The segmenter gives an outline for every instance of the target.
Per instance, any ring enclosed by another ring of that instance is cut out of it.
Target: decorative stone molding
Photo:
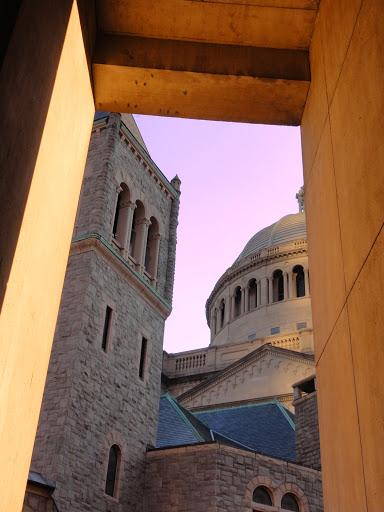
[[[241,277],[250,272],[275,261],[277,262],[282,260],[297,256],[307,256],[307,240],[296,240],[298,241],[289,242],[273,247],[261,250],[245,258],[227,269],[217,282],[206,303],[206,315],[208,326],[210,327],[209,311],[225,287],[232,284]]]
[[[265,357],[270,356],[277,357],[276,353],[272,347],[269,349],[267,345],[263,345],[263,350],[259,350],[246,356],[241,360],[232,364],[227,370],[223,370],[219,375],[213,377],[208,381],[204,382],[177,398],[182,404],[191,403],[198,397],[202,400],[204,396],[207,402],[209,392],[214,388],[221,386],[227,390],[228,383],[233,377],[242,373],[240,377],[244,382],[253,375],[253,371],[258,372],[262,371],[262,365],[265,364]],[[294,375],[297,375],[304,362],[307,358],[293,352],[284,351],[284,353],[279,354],[279,358],[283,358],[286,362],[281,371],[287,372],[291,370]],[[304,373],[313,372],[313,367],[308,366],[308,368],[302,368]]]
[[[281,511],[285,510],[281,508],[281,501],[285,493],[291,493],[296,496],[299,504],[300,512],[310,512],[310,508],[309,505],[308,500],[303,490],[295,484],[290,482],[285,483],[280,485],[275,491],[275,495],[276,503]]]
[[[274,495],[275,491],[277,488],[277,484],[270,478],[267,476],[259,475],[252,478],[247,485],[245,493],[246,498],[251,504],[252,500],[253,493],[256,487],[261,486],[265,486],[271,493],[271,497],[273,500],[272,504],[275,504]],[[268,510],[272,509],[268,506]]]
[[[73,239],[71,244],[70,255],[79,254],[92,250],[98,253],[116,272],[145,300],[165,319],[168,317],[171,311],[171,307],[169,303],[148,283],[144,279],[111,245],[98,234],[92,233],[87,235],[81,236]]]
[[[128,147],[137,161],[142,165],[144,169],[154,180],[158,187],[165,195],[173,198],[177,197],[178,193],[171,183],[170,184],[163,174],[150,157],[133,137],[126,126],[121,121],[120,130],[120,141]]]

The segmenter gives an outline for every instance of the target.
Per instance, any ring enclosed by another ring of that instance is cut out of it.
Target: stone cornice
[[[202,405],[195,407],[188,406],[188,410],[192,412],[196,412],[209,411],[219,409],[229,409],[245,405],[251,405],[260,403],[269,402],[275,400],[281,403],[285,403],[286,402],[290,403],[293,401],[294,397],[293,393],[289,394],[286,394],[269,396],[251,399],[220,403],[214,404]]]
[[[206,302],[206,317],[208,326],[210,327],[210,317],[209,313],[211,306],[215,301],[219,293],[227,286],[243,275],[247,274],[250,271],[261,267],[278,260],[299,256],[307,256],[307,240],[297,240],[292,242],[288,242],[264,249],[250,255],[228,268],[224,274],[220,277]]]
[[[120,140],[129,148],[136,159],[150,175],[165,194],[173,199],[177,197],[178,193],[148,154],[123,122],[121,120],[120,129]],[[108,126],[108,116],[94,122],[92,129],[92,132],[99,133]]]
[[[247,355],[242,358],[221,371],[219,375],[216,375],[182,394],[178,397],[178,401],[183,404],[186,401],[192,400],[198,396],[206,392],[212,388],[227,380],[234,375],[262,358],[266,355],[278,355],[282,358],[301,363],[305,362],[314,366],[314,357],[310,357],[306,354],[296,353],[287,349],[276,348],[266,344]]]
[[[100,235],[96,233],[92,233],[80,236],[72,239],[70,251],[70,256],[83,253],[90,251],[94,251],[127,283],[164,319],[168,317],[172,309],[170,304],[148,283],[144,279],[108,242]]]

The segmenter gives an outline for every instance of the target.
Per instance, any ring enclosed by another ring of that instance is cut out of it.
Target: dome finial
[[[305,211],[305,207],[304,192],[304,186],[302,186],[299,191],[296,195],[296,199],[298,200],[299,206],[299,212],[301,213]]]

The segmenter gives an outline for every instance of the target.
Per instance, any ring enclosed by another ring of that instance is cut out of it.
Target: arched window
[[[249,291],[248,296],[248,311],[252,311],[251,310],[256,308],[257,306],[257,286],[256,279],[251,279],[248,284]]]
[[[129,252],[137,262],[141,263],[142,253],[142,241],[141,236],[143,229],[143,221],[145,218],[145,211],[144,206],[142,202],[138,200],[136,203],[136,208],[133,215],[132,227],[130,239]]]
[[[212,326],[213,334],[215,335],[217,331],[217,309],[215,309],[214,312],[212,320]]]
[[[280,270],[276,270],[273,274],[272,284],[273,294],[273,302],[276,302],[284,300],[284,291],[283,272]]]
[[[129,209],[130,193],[128,188],[126,184],[121,183],[120,187],[121,189],[117,200],[114,220],[113,227],[113,236],[118,243],[123,247],[126,243],[127,238],[128,234],[127,232],[129,228],[128,223],[129,213]]]
[[[271,495],[268,489],[264,486],[257,486],[253,492],[252,500],[255,503],[271,506],[272,506],[272,500]]]
[[[152,279],[156,279],[159,252],[160,242],[159,223],[154,217],[150,217],[150,225],[148,231],[144,263],[144,268],[150,275]]]
[[[224,325],[225,319],[225,302],[223,298],[220,303],[220,327],[221,329]]]
[[[296,297],[304,297],[305,295],[305,283],[304,270],[302,266],[300,265],[296,265],[293,269],[293,278],[295,287]]]
[[[117,483],[118,473],[121,456],[120,448],[115,444],[110,447],[107,474],[105,488],[105,494],[114,497],[116,496],[117,487]]]
[[[298,501],[295,495],[291,493],[287,493],[282,497],[281,504],[281,508],[288,511],[295,512],[300,512],[300,509]]]
[[[235,290],[234,295],[234,314],[233,312],[234,318],[240,316],[241,312],[242,292],[241,288],[239,287],[238,286]]]

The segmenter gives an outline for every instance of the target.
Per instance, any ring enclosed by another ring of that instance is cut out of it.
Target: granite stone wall
[[[281,497],[288,491],[298,496],[302,512],[323,512],[321,473],[315,470],[277,459],[214,443],[198,445],[157,450],[147,453],[147,461],[145,487],[144,510],[154,512],[251,512],[259,508],[252,501],[253,490],[259,485],[265,486],[270,490],[273,501],[274,511],[280,511]],[[266,506],[263,510],[269,510]]]
[[[22,512],[55,512],[54,505],[52,499],[46,496],[41,495],[38,492],[28,491],[25,494]]]
[[[80,248],[77,242],[73,243],[68,263],[41,411],[31,466],[32,470],[45,475],[48,479],[56,482],[54,497],[60,512],[141,512],[144,481],[146,447],[155,443],[156,437],[161,375],[163,337],[166,306],[156,307],[160,300],[137,276],[121,264],[117,256],[107,248],[107,257],[98,244],[85,241]],[[160,245],[157,291],[162,295],[165,289],[169,254],[168,241],[172,199],[131,151],[121,136],[120,114],[111,114],[104,128],[92,134],[74,232],[77,237],[91,233],[99,233],[110,245],[118,193],[117,188],[122,181],[126,182],[134,196],[146,204],[149,212],[157,212],[157,219],[162,224],[163,234]],[[117,443],[121,452],[117,475],[115,496],[111,497],[104,493],[110,447]],[[143,379],[138,376],[142,337],[148,341]],[[107,306],[112,310],[108,333],[106,351],[101,347]]]
[[[151,172],[141,155],[137,151],[133,151],[120,131],[121,123],[121,114],[109,114],[107,125],[100,130],[96,130],[92,132],[82,188],[75,225],[74,236],[79,236],[91,233],[97,233],[111,244],[112,238],[112,231],[118,194],[117,187],[122,183],[126,183],[130,191],[132,202],[138,199],[144,204],[146,217],[154,216],[161,225],[162,235],[159,254],[156,290],[170,301],[172,297],[173,280],[167,279],[167,274],[171,273],[173,279],[176,238],[176,233],[179,199],[178,195],[173,199],[160,182],[155,173]],[[169,251],[169,244],[170,236],[172,247]]]
[[[156,436],[164,320],[139,296],[93,251],[70,257],[50,363],[31,468],[56,482],[55,498],[61,512],[108,509],[112,512],[122,510],[136,512],[141,510],[146,444],[154,444]],[[119,503],[104,494],[106,467],[110,446],[116,442],[122,449],[120,480]],[[113,309],[107,352],[102,351],[101,344],[106,305]],[[149,340],[144,381],[138,377],[141,342],[143,336]]]
[[[295,408],[295,429],[296,435],[295,439],[296,453],[296,459],[298,463],[311,467],[321,471],[320,448],[320,443],[318,417],[317,398],[317,393],[314,392],[294,402]]]

